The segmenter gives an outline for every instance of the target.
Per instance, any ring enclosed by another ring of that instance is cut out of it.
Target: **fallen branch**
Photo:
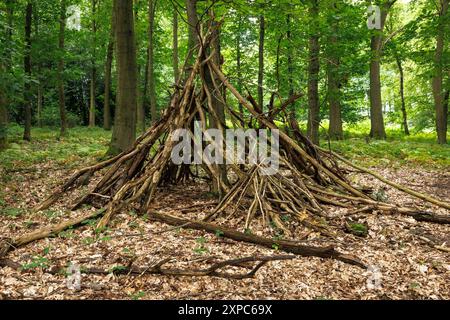
[[[0,240],[0,258],[4,257],[8,252],[12,250],[25,245],[32,242],[49,237],[49,236],[57,234],[71,227],[74,227],[81,224],[83,222],[101,215],[106,211],[104,210],[100,210],[95,212],[90,212],[87,214],[62,222],[58,224],[47,227],[40,229],[34,231],[18,237],[14,239],[6,239]]]
[[[171,259],[164,259],[154,265],[146,267],[137,267],[133,266],[121,268],[116,270],[114,268],[109,270],[98,268],[83,268],[81,272],[87,274],[107,275],[113,273],[117,275],[127,275],[140,276],[146,274],[157,274],[173,276],[190,276],[194,277],[209,276],[239,280],[254,277],[258,270],[271,261],[277,261],[292,260],[297,257],[294,255],[274,255],[272,256],[252,256],[222,261],[218,262],[207,268],[203,269],[189,269],[163,268],[164,265],[171,261]],[[245,268],[245,263],[258,262],[258,264],[252,268],[251,272],[241,273],[235,273],[220,271],[218,270],[228,267],[232,267]],[[0,260],[0,267],[9,267],[17,271],[22,271],[22,265],[10,259],[5,258]],[[51,274],[64,274],[67,268],[59,267],[54,267],[47,269],[43,269],[44,272]]]
[[[346,164],[354,168],[363,172],[371,175],[381,181],[399,190],[418,198],[423,200],[434,204],[440,207],[450,210],[450,203],[444,202],[446,201],[441,201],[428,195],[415,191],[404,186],[396,183],[387,179],[375,172],[367,168],[358,165],[351,162],[335,152],[320,148],[324,152],[330,153],[337,158]]]
[[[333,246],[319,247],[300,245],[297,242],[285,240],[281,240],[266,238],[241,232],[221,226],[201,221],[193,221],[164,214],[152,211],[149,218],[155,220],[163,222],[171,225],[182,226],[188,224],[187,228],[204,231],[215,234],[220,231],[221,236],[235,240],[260,245],[271,249],[276,248],[282,251],[302,256],[309,257],[313,256],[318,257],[335,259],[349,264],[358,266],[362,268],[366,268],[366,265],[354,256],[341,253],[335,250]]]

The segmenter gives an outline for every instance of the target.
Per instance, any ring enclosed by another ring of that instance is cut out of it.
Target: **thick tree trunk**
[[[381,67],[382,46],[383,36],[382,34],[389,9],[394,3],[395,1],[386,1],[381,9],[380,26],[380,30],[374,30],[374,33],[371,38],[371,50],[370,73],[370,110],[371,126],[370,137],[377,139],[385,139],[386,137],[383,115],[382,105],[380,71]]]
[[[263,90],[264,68],[264,51],[265,29],[265,19],[264,15],[260,15],[259,20],[259,61],[258,84],[258,103],[261,109],[264,110],[264,94]]]
[[[404,94],[404,73],[402,63],[400,57],[396,56],[396,63],[399,71],[400,81],[400,94],[401,102],[402,122],[402,126],[406,136],[410,134],[407,119],[407,115],[405,99]]]
[[[31,124],[32,110],[31,78],[31,31],[32,23],[33,5],[31,1],[28,1],[26,8],[25,31],[24,70],[27,79],[25,80],[24,91],[24,112],[25,122],[23,139],[31,142]]]
[[[111,26],[111,32],[107,50],[107,54],[105,66],[105,83],[104,104],[103,127],[106,130],[111,130],[111,73],[112,65],[114,54],[114,17]]]
[[[136,135],[136,110],[137,106],[136,95],[137,76],[136,51],[135,32],[133,14],[133,0],[114,0],[115,19],[116,30],[115,30],[117,65],[117,83],[118,87],[117,91],[115,120],[109,154],[115,154],[129,149],[135,141]]]
[[[443,17],[447,14],[449,5],[449,0],[442,0],[439,10],[439,20],[436,41],[436,49],[434,59],[435,66],[434,71],[434,75],[432,81],[432,88],[434,100],[436,117],[436,124],[437,140],[439,144],[447,144],[447,130],[446,115],[444,111],[444,103],[443,80],[443,73],[442,66],[444,46],[444,22]]]
[[[96,16],[96,10],[97,0],[91,0],[92,16],[92,35],[93,39],[92,44],[91,69],[90,92],[89,120],[89,127],[91,128],[95,126],[96,99],[96,74],[97,74],[95,57],[96,55],[96,34],[97,28],[96,19],[95,14]]]
[[[308,136],[314,144],[319,144],[320,109],[319,100],[319,93],[318,88],[320,64],[319,59],[319,54],[320,48],[318,32],[318,17],[319,13],[318,0],[310,0],[309,13],[311,20],[309,43],[309,56],[308,79],[308,102],[309,110],[307,132]]]
[[[148,59],[148,85],[150,105],[150,109],[151,119],[152,123],[155,123],[158,119],[157,111],[156,90],[156,85],[154,69],[154,32],[155,18],[156,4],[156,0],[149,0],[149,31],[148,36],[149,36]]]
[[[58,73],[57,77],[59,98],[60,123],[60,132],[61,136],[65,135],[67,127],[66,111],[65,102],[64,77],[64,70],[65,36],[66,14],[66,0],[61,0],[60,17],[59,42],[60,57],[58,65]]]
[[[199,43],[197,32],[197,28],[199,27],[199,23],[197,13],[197,0],[186,0],[186,4],[188,23],[188,48],[189,52],[188,63],[188,67],[192,65],[195,58],[196,52],[195,54],[194,49]],[[185,75],[186,79],[190,72],[189,68],[186,68],[186,73]]]
[[[173,11],[173,43],[172,47],[173,49],[172,58],[172,62],[174,77],[174,83],[177,83],[179,79],[180,74],[179,67],[179,63],[178,42],[178,12],[174,6]]]

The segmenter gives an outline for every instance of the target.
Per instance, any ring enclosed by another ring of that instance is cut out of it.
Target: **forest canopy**
[[[288,108],[290,112],[317,144],[319,132],[324,138],[340,139],[344,138],[343,127],[366,123],[364,131],[374,138],[386,138],[386,128],[400,128],[405,134],[435,131],[439,143],[445,143],[448,120],[448,100],[450,84],[449,25],[448,1],[374,1],[379,11],[379,28],[369,28],[368,21],[372,19],[368,1],[336,1],[332,0],[284,1],[181,1],[135,0],[132,5],[135,32],[137,88],[136,128],[140,132],[158,118],[170,98],[170,86],[178,76],[188,50],[189,34],[187,9],[193,6],[202,22],[207,22],[212,11],[217,21],[223,20],[220,32],[220,51],[223,69],[240,90],[249,90],[263,107],[267,107],[272,99],[287,99],[295,93],[303,95]],[[31,126],[61,127],[62,134],[67,126],[102,126],[109,130],[114,121],[117,87],[117,65],[114,53],[113,0],[16,1],[6,0],[0,3],[1,115],[0,129],[3,149],[6,143],[7,123],[21,124],[27,132]],[[233,98],[229,102],[238,111],[239,103]],[[25,140],[32,137],[25,131]]]

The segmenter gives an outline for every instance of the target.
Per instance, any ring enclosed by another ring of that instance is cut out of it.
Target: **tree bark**
[[[116,97],[117,104],[115,116],[115,120],[109,154],[116,154],[129,149],[134,143],[136,136],[136,112],[137,104],[136,97],[137,75],[136,51],[135,33],[133,11],[133,0],[114,0],[115,20],[116,29],[115,31],[118,80],[117,99]]]
[[[380,26],[380,30],[375,30],[371,38],[371,50],[370,73],[370,110],[371,126],[370,137],[377,139],[385,139],[386,137],[382,108],[381,85],[380,74],[381,65],[380,67],[382,52],[382,46],[383,36],[382,34],[389,9],[395,2],[395,0],[385,2],[381,9]]]
[[[291,16],[289,13],[287,16],[287,31],[288,53],[287,59],[288,71],[288,75],[289,95],[290,97],[294,95],[294,87],[293,78],[294,74],[293,67],[293,53],[292,51],[293,47],[292,45]],[[297,118],[296,113],[296,107],[295,102],[291,104],[289,113],[292,120],[296,121]]]
[[[173,13],[173,46],[172,61],[174,77],[174,83],[177,83],[179,79],[180,74],[179,67],[179,63],[178,42],[178,12],[175,7],[175,5],[174,4]]]
[[[61,0],[60,14],[59,43],[59,47],[60,57],[58,65],[58,73],[57,77],[59,98],[60,124],[60,132],[61,136],[65,135],[67,127],[65,100],[64,77],[64,65],[65,43],[65,36],[66,14],[66,0]]]
[[[264,51],[265,29],[265,19],[264,15],[260,15],[259,20],[259,61],[258,84],[258,103],[261,110],[264,110],[263,82],[264,78]]]
[[[114,16],[112,19],[110,37],[107,50],[107,54],[105,66],[105,84],[104,103],[103,126],[105,130],[111,130],[111,86],[112,64],[114,56],[114,28],[115,30],[114,21]]]
[[[31,106],[32,102],[31,85],[31,31],[32,23],[33,5],[31,1],[28,1],[26,8],[25,31],[24,70],[26,76],[24,88],[24,110],[25,122],[23,139],[27,141],[31,141],[31,121],[32,113]]]
[[[341,84],[339,73],[340,61],[338,50],[338,40],[337,35],[339,31],[338,28],[338,22],[332,17],[333,21],[331,22],[332,34],[329,38],[329,55],[327,72],[328,80],[328,91],[329,113],[329,135],[330,139],[343,140],[343,130],[341,108],[340,90]]]
[[[148,57],[148,85],[150,105],[150,109],[151,119],[152,123],[155,123],[158,119],[157,111],[156,90],[156,85],[154,69],[154,32],[155,18],[156,4],[157,0],[149,0],[149,29],[148,34],[149,38]]]
[[[242,76],[242,72],[241,51],[241,42],[242,22],[242,18],[239,14],[238,19],[238,30],[236,36],[236,64],[238,80],[237,81],[237,85],[239,92],[242,92],[243,85],[241,84],[243,83]],[[244,113],[243,106],[240,102],[238,105],[239,112],[241,119],[243,119]]]
[[[437,142],[440,144],[447,144],[447,130],[446,115],[444,111],[443,73],[442,67],[444,46],[444,18],[447,14],[449,5],[449,0],[442,0],[439,10],[439,21],[437,30],[436,45],[434,60],[435,67],[434,68],[434,75],[432,81],[432,87],[436,117],[436,122]]]
[[[404,94],[404,73],[401,59],[397,54],[395,57],[397,66],[399,71],[400,81],[400,93],[401,103],[402,121],[402,125],[405,135],[410,135],[407,119],[407,115],[405,99]]]
[[[2,82],[0,85],[0,151],[6,148],[7,144],[7,108],[6,104],[7,102],[5,86]],[[0,63],[0,72],[5,72],[5,67],[3,63]]]
[[[97,28],[96,19],[95,14],[96,16],[96,10],[97,0],[91,0],[92,18],[92,43],[91,70],[90,93],[89,121],[89,128],[95,127],[96,97],[96,76],[97,72],[96,67],[96,34]]]
[[[199,44],[199,40],[197,34],[197,29],[199,23],[197,13],[197,0],[186,0],[186,4],[188,23],[188,50],[189,54],[188,59],[188,64],[186,70],[185,78],[189,77],[190,71],[189,70],[193,63],[195,56],[194,48]]]
[[[308,136],[314,144],[319,144],[320,111],[318,86],[320,66],[319,57],[320,48],[318,32],[319,25],[318,24],[318,19],[319,11],[318,0],[310,0],[309,13],[311,20],[309,41],[309,56],[308,79],[308,102],[309,110],[307,132]]]
[[[7,132],[8,112],[7,107],[8,103],[8,99],[6,89],[6,83],[0,83],[0,150],[6,149],[7,143]],[[12,25],[13,9],[13,4],[11,0],[7,0],[6,7],[8,23],[7,26],[9,27],[0,31],[5,32],[6,44],[7,48],[11,47],[12,31],[13,23]],[[10,68],[11,60],[11,55],[9,49],[7,52],[7,59],[0,59],[0,73],[8,72]]]

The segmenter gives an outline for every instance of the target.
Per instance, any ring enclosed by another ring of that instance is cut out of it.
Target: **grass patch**
[[[27,169],[32,165],[52,161],[69,168],[78,166],[82,163],[93,161],[103,156],[106,152],[110,141],[111,133],[100,128],[94,128],[78,127],[70,129],[64,137],[60,137],[58,128],[32,128],[32,142],[22,141],[23,129],[19,126],[15,125],[8,128],[9,148],[0,153],[0,167],[9,170],[16,170]]]

